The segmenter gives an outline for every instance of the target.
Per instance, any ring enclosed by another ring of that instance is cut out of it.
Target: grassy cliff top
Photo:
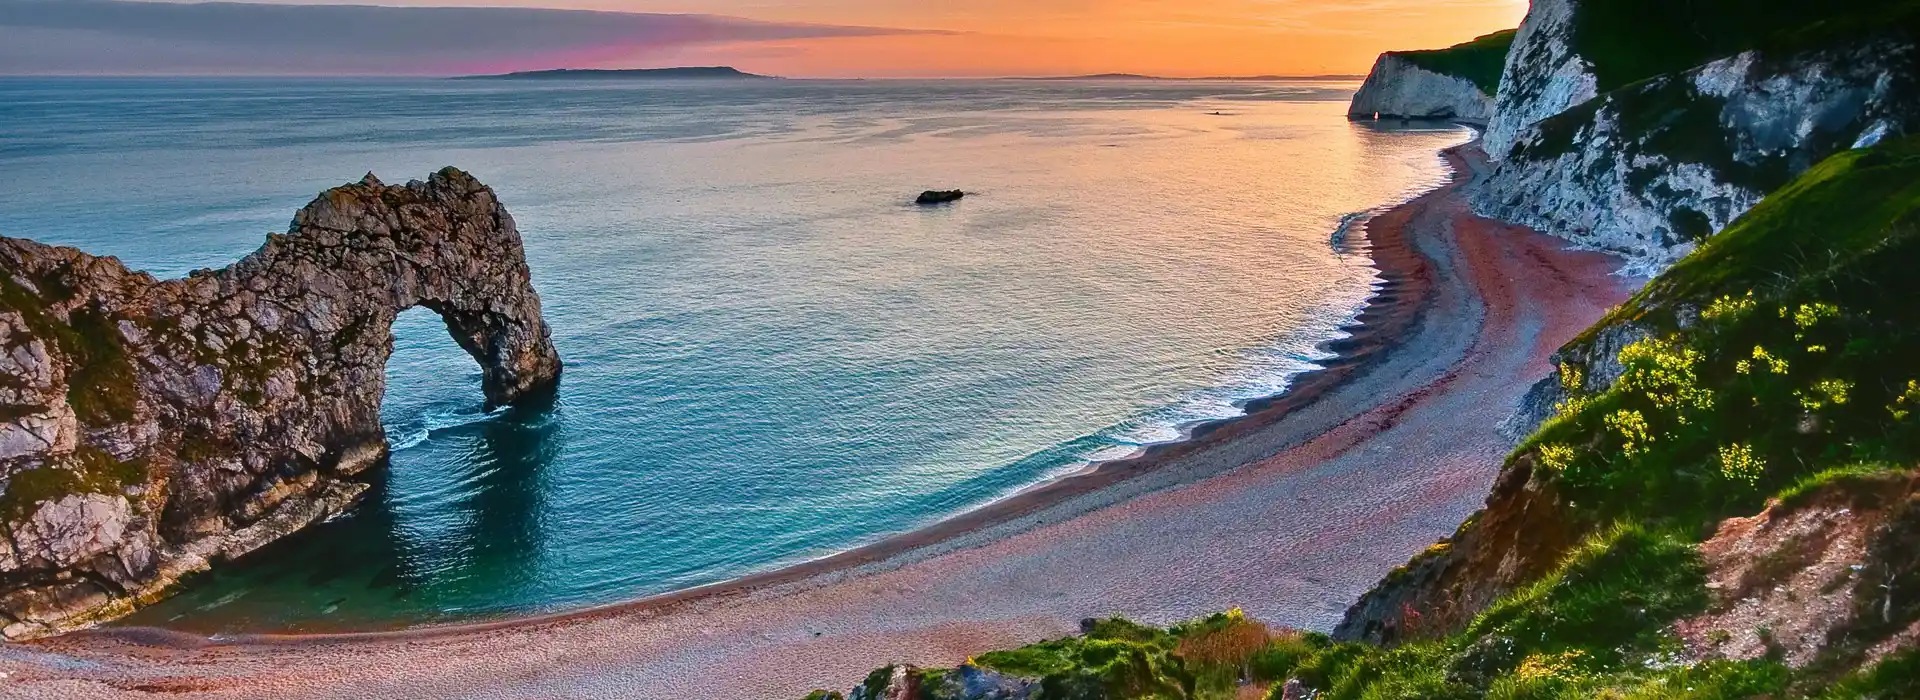
[[[1391,54],[1408,60],[1421,68],[1441,74],[1459,76],[1470,80],[1489,96],[1497,93],[1507,56],[1518,30],[1506,30],[1485,35],[1445,49],[1399,52]]]

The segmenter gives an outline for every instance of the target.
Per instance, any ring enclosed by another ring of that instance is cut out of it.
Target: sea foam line
[[[389,452],[399,452],[416,447],[426,442],[434,432],[480,423],[502,415],[507,409],[503,407],[477,413],[465,412],[445,412],[429,413],[420,417],[418,426],[387,425],[383,427],[389,443]]]

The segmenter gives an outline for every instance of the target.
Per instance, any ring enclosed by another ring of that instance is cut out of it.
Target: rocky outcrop
[[[1789,502],[1775,502],[1756,516],[1722,521],[1713,537],[1700,545],[1713,602],[1708,611],[1679,622],[1675,630],[1693,659],[1755,660],[1772,657],[1796,669],[1818,662],[1872,663],[1920,638],[1920,581],[1911,575],[1920,564],[1920,500],[1913,475],[1891,472],[1846,478],[1810,491]]]
[[[1920,130],[1920,86],[1915,85],[1914,63],[1920,54],[1910,37],[1895,35],[1782,57],[1752,51],[1624,88],[1517,131],[1509,155],[1471,196],[1476,213],[1521,224],[1589,246],[1628,256],[1636,272],[1655,273],[1687,254],[1699,240],[1719,231],[1794,176],[1833,153]],[[1498,125],[1514,123],[1506,111],[1523,85],[1504,90]],[[1527,120],[1560,100],[1528,103]],[[1500,148],[1490,128],[1488,148]]]
[[[1485,124],[1493,114],[1495,101],[1470,79],[1431,71],[1398,54],[1388,53],[1380,56],[1362,87],[1353,99],[1349,111],[1349,118],[1362,119],[1378,117],[1420,119],[1440,119]]]
[[[960,200],[965,196],[965,192],[960,190],[929,190],[921,193],[916,199],[916,204],[923,205],[932,205],[950,203]]]
[[[1588,62],[1574,50],[1574,23],[1578,0],[1534,0],[1516,36],[1503,73],[1493,116],[1483,137],[1483,147],[1493,160],[1504,159],[1523,131],[1537,123],[1598,96],[1598,82]]]
[[[114,260],[24,240],[0,238],[0,550],[0,630],[10,639],[47,635],[111,619],[159,597],[181,577],[337,514],[368,488],[355,477],[383,461],[387,448],[379,417],[394,317],[410,307],[428,307],[443,316],[454,338],[482,366],[485,400],[498,406],[553,389],[561,371],[512,219],[489,188],[451,167],[404,186],[386,186],[373,177],[323,193],[295,216],[289,231],[228,268],[163,282]]]
[[[954,669],[928,670],[909,665],[894,665],[877,670],[860,686],[854,688],[845,697],[849,700],[918,700],[924,698],[937,698],[941,700],[1024,700],[1039,697],[1041,684],[1037,681],[1009,676],[968,663]],[[831,698],[839,695],[817,691],[809,698]]]
[[[1393,572],[1351,606],[1331,635],[1338,640],[1390,644],[1407,640],[1433,638],[1458,630],[1488,605],[1519,586],[1547,574],[1585,533],[1568,517],[1564,500],[1550,478],[1542,478],[1531,455],[1512,460],[1502,471],[1484,509],[1463,524],[1453,536],[1433,546]]]

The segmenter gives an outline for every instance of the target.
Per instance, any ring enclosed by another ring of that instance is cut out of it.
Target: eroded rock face
[[[1428,638],[1458,630],[1501,596],[1548,573],[1584,534],[1568,515],[1566,502],[1550,479],[1540,478],[1531,455],[1510,461],[1499,476],[1484,508],[1460,527],[1457,532],[1394,571],[1350,607],[1332,633],[1335,639],[1388,645],[1411,639]]]
[[[1468,79],[1427,70],[1393,53],[1380,56],[1365,83],[1355,97],[1349,109],[1349,118],[1363,119],[1375,116],[1417,119],[1441,119],[1486,124],[1494,113],[1494,100]]]
[[[1708,610],[1675,624],[1675,631],[1693,659],[1757,660],[1771,656],[1798,669],[1826,656],[1871,663],[1920,639],[1913,594],[1920,586],[1909,575],[1920,556],[1920,487],[1911,476],[1888,474],[1824,487],[1791,503],[1774,503],[1756,516],[1724,520],[1713,537],[1699,545],[1713,602]]]
[[[395,316],[417,305],[439,312],[457,342],[482,366],[485,398],[490,405],[508,404],[553,389],[561,370],[513,221],[492,191],[465,173],[448,167],[424,181],[389,187],[373,177],[325,192],[296,215],[289,231],[229,268],[162,282],[107,258],[19,239],[0,238],[0,560],[0,631],[14,639],[57,633],[116,617],[158,597],[182,575],[243,553],[340,512],[368,488],[353,477],[384,459],[387,444],[378,418]]]
[[[1920,87],[1913,83],[1920,50],[1909,36],[1886,36],[1837,48],[1780,56],[1749,52],[1621,89],[1540,122],[1541,102],[1525,118],[1539,122],[1512,132],[1507,157],[1472,195],[1474,211],[1628,257],[1631,271],[1652,275],[1684,256],[1701,240],[1721,230],[1795,176],[1834,153],[1920,130]],[[1500,114],[1487,136],[1489,151],[1504,147],[1495,140],[1511,106],[1509,91],[1503,88]]]
[[[1504,72],[1494,114],[1484,135],[1483,147],[1493,160],[1504,159],[1523,131],[1540,121],[1598,96],[1598,80],[1587,60],[1578,55],[1573,46],[1574,23],[1578,0],[1533,0],[1528,14],[1517,34]]]

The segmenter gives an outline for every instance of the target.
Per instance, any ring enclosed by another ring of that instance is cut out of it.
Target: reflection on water
[[[419,498],[402,498],[403,484],[420,475],[383,469],[369,470],[372,486],[363,503],[339,518],[269,546],[241,565],[220,567],[189,582],[190,593],[128,619],[127,624],[167,624],[198,613],[213,613],[235,628],[272,629],[289,604],[320,613],[306,630],[361,630],[422,609],[458,613],[473,591],[453,584],[464,580],[488,588],[493,595],[517,599],[534,579],[524,565],[545,549],[542,522],[550,518],[541,484],[545,468],[560,454],[562,442],[556,438],[555,402],[550,398],[501,410],[491,418],[437,432],[433,438],[463,445],[459,459],[446,462],[445,483],[459,485],[459,494],[434,501],[436,528],[408,517]],[[272,595],[249,596],[262,590]]]
[[[1187,422],[1236,415],[1240,401],[1281,391],[1361,307],[1375,277],[1365,258],[1329,244],[1343,217],[1426,189],[1443,174],[1435,150],[1467,136],[1454,126],[1348,123],[1343,114],[1354,84],[1233,82],[777,81],[747,84],[588,85],[388,80],[0,80],[0,231],[91,249],[166,276],[237,260],[318,191],[373,171],[394,182],[457,164],[494,186],[517,220],[567,375],[549,409],[482,414],[478,370],[430,311],[400,317],[383,418],[395,450],[380,489],[354,512],[205,577],[131,621],[208,632],[362,628],[572,608],[661,593],[824,555],[924,525],[1114,454],[1175,437]],[[913,207],[920,190],[956,188],[975,193],[951,207]]]

